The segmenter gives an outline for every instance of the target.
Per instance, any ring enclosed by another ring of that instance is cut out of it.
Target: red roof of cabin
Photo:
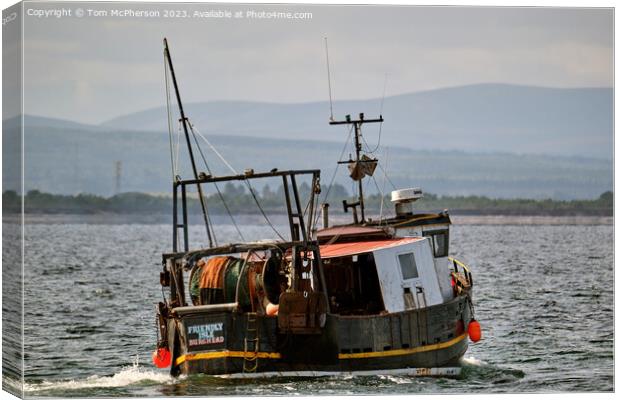
[[[342,226],[335,226],[319,230],[317,233],[318,238],[329,236],[333,236],[338,235],[338,236],[353,235],[376,234],[386,234],[383,230],[376,227],[354,226],[356,225],[346,225]]]
[[[357,242],[340,243],[320,245],[320,252],[321,258],[331,258],[347,256],[371,252],[381,249],[393,247],[415,242],[424,239],[417,237],[410,237],[406,238],[393,239]]]

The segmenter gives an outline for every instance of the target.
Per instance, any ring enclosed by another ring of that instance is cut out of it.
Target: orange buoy
[[[470,340],[475,343],[479,341],[482,337],[480,324],[474,319],[471,319],[468,325],[468,332]]]
[[[164,348],[159,348],[153,352],[152,356],[152,360],[154,364],[157,368],[168,368],[171,364],[171,354],[167,348],[163,347]]]
[[[275,305],[271,303],[269,303],[266,307],[266,315],[271,316],[276,316],[278,313],[279,309],[279,305]]]

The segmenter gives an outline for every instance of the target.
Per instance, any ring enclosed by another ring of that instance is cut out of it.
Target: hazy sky
[[[387,95],[474,83],[495,82],[562,87],[613,86],[613,15],[610,9],[414,7],[410,6],[317,6],[203,5],[123,4],[65,3],[64,8],[73,10],[71,18],[25,16],[25,113],[91,123],[98,123],[117,116],[164,105],[162,38],[168,36],[184,102],[233,99],[279,102],[302,102],[328,99],[324,43],[325,35],[329,38],[334,99],[382,97],[384,74],[388,74]],[[176,18],[88,17],[88,9],[109,11],[113,9],[158,10],[162,16],[164,9],[185,10],[191,15],[196,11],[225,10],[242,11],[244,18]],[[246,19],[247,10],[311,12],[313,18],[304,20]],[[25,10],[62,9],[62,3],[26,3]],[[86,16],[75,17],[76,8],[82,8]]]

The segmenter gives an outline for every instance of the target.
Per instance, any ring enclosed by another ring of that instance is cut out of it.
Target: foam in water
[[[465,366],[479,366],[486,365],[487,363],[472,356],[470,357],[464,357],[461,359],[461,363]]]
[[[380,378],[387,379],[387,380],[397,384],[407,384],[412,383],[412,379],[401,376],[385,375],[379,375]]]
[[[121,371],[111,376],[101,376],[94,375],[82,380],[53,381],[46,381],[36,384],[25,384],[24,388],[26,392],[33,392],[53,390],[76,390],[90,388],[104,388],[123,387],[146,381],[161,383],[172,383],[176,380],[167,373],[156,371],[140,367],[136,359],[132,365],[122,368]]]

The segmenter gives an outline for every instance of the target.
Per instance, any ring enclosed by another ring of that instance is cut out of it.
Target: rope
[[[471,315],[471,319],[475,319],[475,315],[473,303],[471,298],[469,294],[468,293],[467,298],[470,307]]]

